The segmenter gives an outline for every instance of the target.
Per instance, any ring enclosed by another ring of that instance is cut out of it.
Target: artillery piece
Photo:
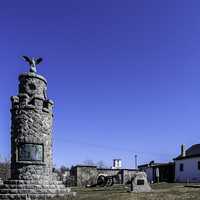
[[[119,175],[111,175],[103,174],[99,174],[97,178],[96,184],[91,185],[87,185],[87,187],[97,187],[95,186],[104,187],[110,187],[114,185],[114,184],[119,182]]]
[[[95,185],[102,187],[106,187],[104,186],[109,187],[110,187],[114,185],[114,180],[115,176],[111,176],[104,174],[100,174],[97,179],[97,184]]]

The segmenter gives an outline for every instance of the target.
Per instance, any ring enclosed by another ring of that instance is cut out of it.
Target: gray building
[[[81,186],[94,185],[98,182],[100,177],[113,177],[113,183],[116,184],[126,184],[131,181],[131,180],[135,175],[138,171],[139,170],[129,169],[122,169],[103,168],[99,168],[96,166],[78,165],[73,167],[72,167],[70,171],[70,176],[73,177],[74,182],[74,186]]]
[[[140,170],[146,172],[147,176],[147,179],[149,183],[162,182],[174,182],[175,176],[175,166],[173,162],[165,163],[156,163],[153,161],[152,161],[148,164],[139,165],[138,168]]]

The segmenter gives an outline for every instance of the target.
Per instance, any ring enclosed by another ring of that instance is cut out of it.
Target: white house
[[[189,149],[185,150],[185,146],[183,145],[181,145],[181,154],[177,157],[174,159],[175,165],[175,182],[200,182],[200,144],[196,144],[192,146]]]

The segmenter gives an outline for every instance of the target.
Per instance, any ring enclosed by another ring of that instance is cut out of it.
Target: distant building
[[[174,182],[175,173],[175,169],[174,164],[173,162],[165,163],[156,163],[153,161],[152,160],[149,164],[139,165],[138,168],[140,170],[146,172],[147,176],[147,179],[149,183],[162,182]]]
[[[75,165],[77,166],[72,166],[71,170],[70,171],[70,176],[73,177],[74,177],[74,182],[72,186],[85,186],[90,184],[91,185],[95,184],[96,183],[97,175],[97,167],[92,165],[91,166],[87,165]]]
[[[175,165],[175,181],[178,182],[200,182],[200,144],[195,144],[188,149],[186,150],[184,145],[181,145],[181,154],[177,157],[174,159]]]
[[[121,163],[122,165],[121,159],[114,159],[112,168],[98,168],[97,166],[77,165],[72,167],[70,171],[70,177],[74,177],[73,178],[74,181],[72,186],[83,186],[96,184],[100,176],[113,176],[114,178],[113,180],[115,184],[126,184],[131,181],[132,178],[136,176],[135,175],[138,171],[139,170],[129,169],[123,169]]]
[[[122,167],[122,160],[120,159],[113,159],[113,164],[112,169],[121,169]]]

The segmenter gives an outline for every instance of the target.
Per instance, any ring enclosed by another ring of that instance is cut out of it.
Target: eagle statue
[[[22,56],[23,59],[27,62],[28,62],[28,63],[30,66],[30,72],[35,73],[37,72],[36,65],[37,65],[42,62],[42,61],[44,59],[40,58],[35,59],[33,56],[33,58],[26,56]]]

